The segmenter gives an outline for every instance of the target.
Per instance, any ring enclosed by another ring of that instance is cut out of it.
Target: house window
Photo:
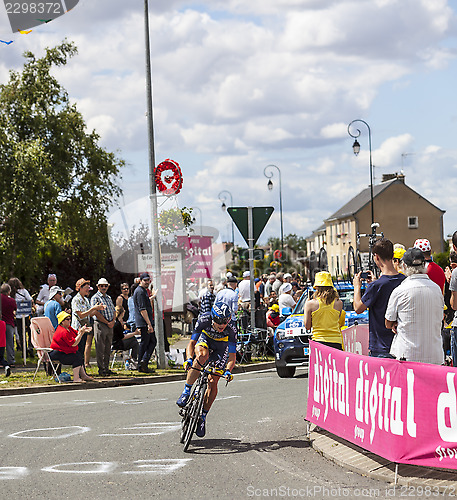
[[[409,229],[418,228],[418,217],[416,216],[408,216],[408,227]]]

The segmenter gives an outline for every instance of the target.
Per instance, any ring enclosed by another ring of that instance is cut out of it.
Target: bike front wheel
[[[190,404],[188,412],[189,416],[189,420],[185,434],[183,442],[183,452],[187,451],[189,445],[195,431],[197,424],[202,412],[204,399],[206,391],[207,385],[206,381],[201,381],[197,390],[196,389],[197,394],[192,400]]]
[[[183,444],[187,433],[190,421],[190,414],[191,404],[195,398],[196,385],[194,385],[188,403],[180,412],[182,416],[181,424],[180,443]]]

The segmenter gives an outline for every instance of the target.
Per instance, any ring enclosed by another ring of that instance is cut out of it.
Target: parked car
[[[297,366],[307,366],[309,361],[309,340],[311,336],[311,331],[307,331],[304,325],[304,305],[309,293],[314,292],[310,286],[301,297],[295,307],[279,325],[275,330],[274,341],[275,363],[276,369],[279,377],[284,378],[288,378],[293,377]],[[368,323],[368,311],[358,315],[354,310],[353,305],[354,290],[352,284],[348,282],[336,282],[335,287],[343,303],[343,307],[346,313],[345,324],[345,328],[356,324]]]

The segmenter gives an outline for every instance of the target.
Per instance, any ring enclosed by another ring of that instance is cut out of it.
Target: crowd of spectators
[[[91,353],[94,339],[98,373],[101,377],[116,374],[110,369],[109,362],[112,350],[120,350],[129,352],[128,367],[148,374],[152,370],[148,367],[156,344],[153,313],[155,293],[148,273],[142,273],[130,287],[128,283],[121,283],[116,301],[110,295],[110,283],[103,277],[99,279],[94,290],[89,279],[80,278],[74,286],[75,292],[70,288],[63,289],[57,283],[57,276],[49,273],[46,283],[41,286],[35,300],[16,277],[0,286],[1,299],[0,334],[0,366],[4,367],[5,375],[9,376],[11,372],[16,366],[16,354],[23,355],[23,337],[22,324],[26,326],[26,349],[28,357],[34,357],[34,352],[30,334],[30,316],[45,316],[49,319],[55,331],[59,333],[52,345],[52,358],[73,367],[74,381],[90,380],[86,371],[91,365]],[[19,304],[25,300],[30,307],[31,314],[17,312]],[[169,350],[168,342],[165,342],[166,350]]]
[[[31,315],[17,311],[19,302],[32,303],[34,315],[48,317],[54,328],[62,332],[62,321],[67,333],[69,345],[77,339],[78,364],[81,360],[82,371],[74,371],[76,380],[84,380],[91,361],[91,351],[94,339],[98,372],[101,377],[114,374],[108,366],[112,349],[131,352],[131,367],[145,373],[150,371],[148,366],[157,342],[155,334],[153,313],[155,293],[148,273],[143,273],[131,284],[121,283],[115,300],[111,293],[109,282],[103,277],[99,279],[94,291],[89,280],[82,278],[75,283],[75,292],[70,288],[61,288],[57,282],[57,275],[50,273],[34,299],[18,278],[13,278],[0,286],[2,323],[0,330],[0,363],[8,376],[15,365],[15,352],[23,352],[24,346],[29,356],[33,355],[29,328]],[[382,273],[377,280],[371,272],[363,293],[361,273],[354,277],[354,309],[358,314],[369,308],[369,347],[371,356],[385,357],[442,364],[447,350],[449,359],[457,367],[457,316],[453,313],[457,308],[457,230],[453,237],[453,248],[449,257],[449,265],[445,271],[432,260],[430,241],[419,238],[410,250],[383,238],[372,247],[374,261]],[[249,271],[245,271],[239,278],[230,273],[219,280],[208,279],[202,284],[190,279],[186,285],[187,314],[185,318],[190,330],[199,313],[209,313],[215,300],[221,299],[230,306],[233,319],[245,330],[250,320],[251,296],[251,279]],[[268,331],[271,336],[287,311],[291,311],[310,285],[297,273],[272,272],[254,279],[255,326]],[[316,284],[314,296],[310,295],[305,306],[305,325],[318,322],[320,330],[336,308],[339,312],[340,300],[321,287],[325,286],[333,288],[330,275],[322,276],[320,285]],[[322,331],[316,337],[328,338],[332,337]],[[72,345],[68,354],[74,354]],[[28,332],[24,336],[23,324]],[[168,340],[164,349],[169,350]]]

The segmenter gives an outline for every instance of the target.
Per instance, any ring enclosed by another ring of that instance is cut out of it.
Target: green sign
[[[264,250],[259,248],[255,248],[254,250],[253,248],[253,259],[256,260],[263,260],[264,258]],[[239,251],[239,255],[240,259],[244,260],[248,260],[249,258],[249,249],[243,249]]]
[[[272,214],[274,210],[274,207],[252,207],[253,217],[253,239],[252,246],[254,246],[261,234]],[[227,209],[230,216],[248,245],[249,245],[248,236],[248,207],[231,207]]]

